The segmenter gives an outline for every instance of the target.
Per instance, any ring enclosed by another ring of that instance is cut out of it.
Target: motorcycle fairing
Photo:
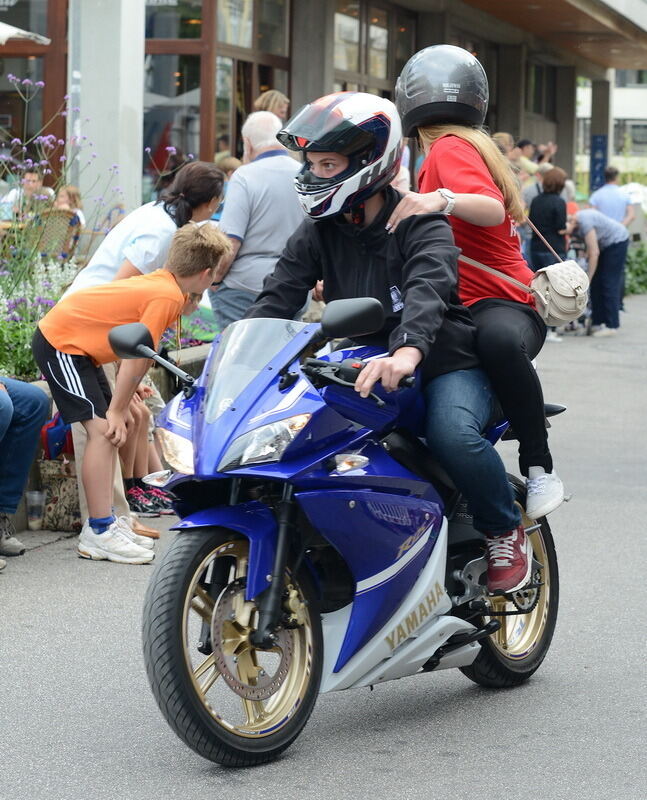
[[[222,506],[196,512],[186,517],[170,529],[180,531],[197,529],[207,527],[222,527],[239,532],[249,539],[249,560],[245,599],[249,601],[256,597],[268,587],[267,577],[272,571],[277,535],[277,525],[275,517],[267,506],[257,501],[251,501],[234,506]]]
[[[444,518],[433,549],[417,578],[408,585],[406,596],[401,604],[374,634],[340,669],[336,669],[354,607],[354,603],[322,617],[324,644],[324,662],[320,692],[326,692],[370,685],[390,679],[411,675],[419,671],[426,661],[455,633],[475,631],[474,626],[458,617],[447,615],[451,608],[451,601],[444,589],[447,548],[447,522]],[[479,644],[472,644],[448,655],[453,667],[471,664],[479,650]],[[446,666],[443,659],[438,668]]]
[[[358,650],[384,625],[401,603],[427,560],[436,543],[442,522],[442,508],[440,504],[419,498],[367,490],[343,489],[296,493],[296,498],[313,526],[334,546],[347,563],[356,583],[356,591],[346,633],[333,671],[339,671]]]

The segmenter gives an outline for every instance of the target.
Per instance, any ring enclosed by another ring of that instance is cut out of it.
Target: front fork
[[[282,597],[284,589],[284,578],[289,553],[290,531],[295,515],[294,488],[289,484],[285,484],[278,514],[278,526],[276,548],[269,586],[260,597],[258,604],[259,616],[257,629],[251,632],[249,638],[252,645],[259,649],[271,649],[275,645],[276,637],[274,632],[279,625],[282,612]]]

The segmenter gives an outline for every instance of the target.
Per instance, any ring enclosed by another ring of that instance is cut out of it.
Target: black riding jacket
[[[401,221],[394,234],[387,234],[385,225],[402,195],[389,186],[385,195],[386,203],[376,218],[367,228],[347,223],[342,215],[315,221],[307,217],[289,240],[272,273],[265,278],[263,289],[245,317],[293,318],[306,301],[308,292],[318,280],[324,280],[324,301],[370,296],[380,300],[385,310],[385,324],[379,333],[354,339],[357,343],[388,347],[390,354],[402,346],[415,346],[424,354],[423,377],[427,381],[437,375],[478,365],[474,344],[475,330],[469,311],[459,302],[457,291],[457,257],[460,251],[455,247],[450,226],[443,214],[416,215]]]

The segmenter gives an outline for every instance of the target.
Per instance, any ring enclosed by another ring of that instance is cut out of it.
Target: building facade
[[[576,89],[578,75],[591,81],[591,134],[596,136],[596,151],[606,158],[612,141],[611,112],[612,68],[635,70],[647,68],[647,2],[643,0],[538,0],[511,3],[506,0],[219,0],[0,0],[0,20],[51,37],[50,46],[10,39],[0,52],[0,122],[10,135],[47,124],[56,135],[85,136],[95,144],[98,157],[74,178],[84,187],[97,184],[97,175],[109,164],[119,164],[126,207],[136,206],[168,159],[169,147],[210,161],[217,149],[241,153],[240,128],[256,97],[267,88],[279,89],[291,98],[291,111],[313,98],[334,90],[359,89],[392,98],[395,80],[406,60],[419,48],[446,41],[473,51],[484,65],[490,82],[491,100],[486,124],[493,130],[507,130],[514,136],[559,143],[558,163],[572,173],[576,150]],[[45,81],[46,86],[29,111],[29,120],[20,119],[19,102],[5,78],[8,73]],[[71,97],[71,113],[63,119],[56,114],[65,92]]]

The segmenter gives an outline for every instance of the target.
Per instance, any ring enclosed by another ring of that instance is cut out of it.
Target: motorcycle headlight
[[[162,449],[163,456],[170,466],[177,472],[185,474],[194,474],[194,449],[191,441],[163,428],[156,429]]]
[[[230,445],[218,466],[218,471],[225,471],[238,468],[250,464],[271,463],[279,461],[287,448],[303,429],[310,419],[311,414],[299,414],[255,429],[239,437]]]

